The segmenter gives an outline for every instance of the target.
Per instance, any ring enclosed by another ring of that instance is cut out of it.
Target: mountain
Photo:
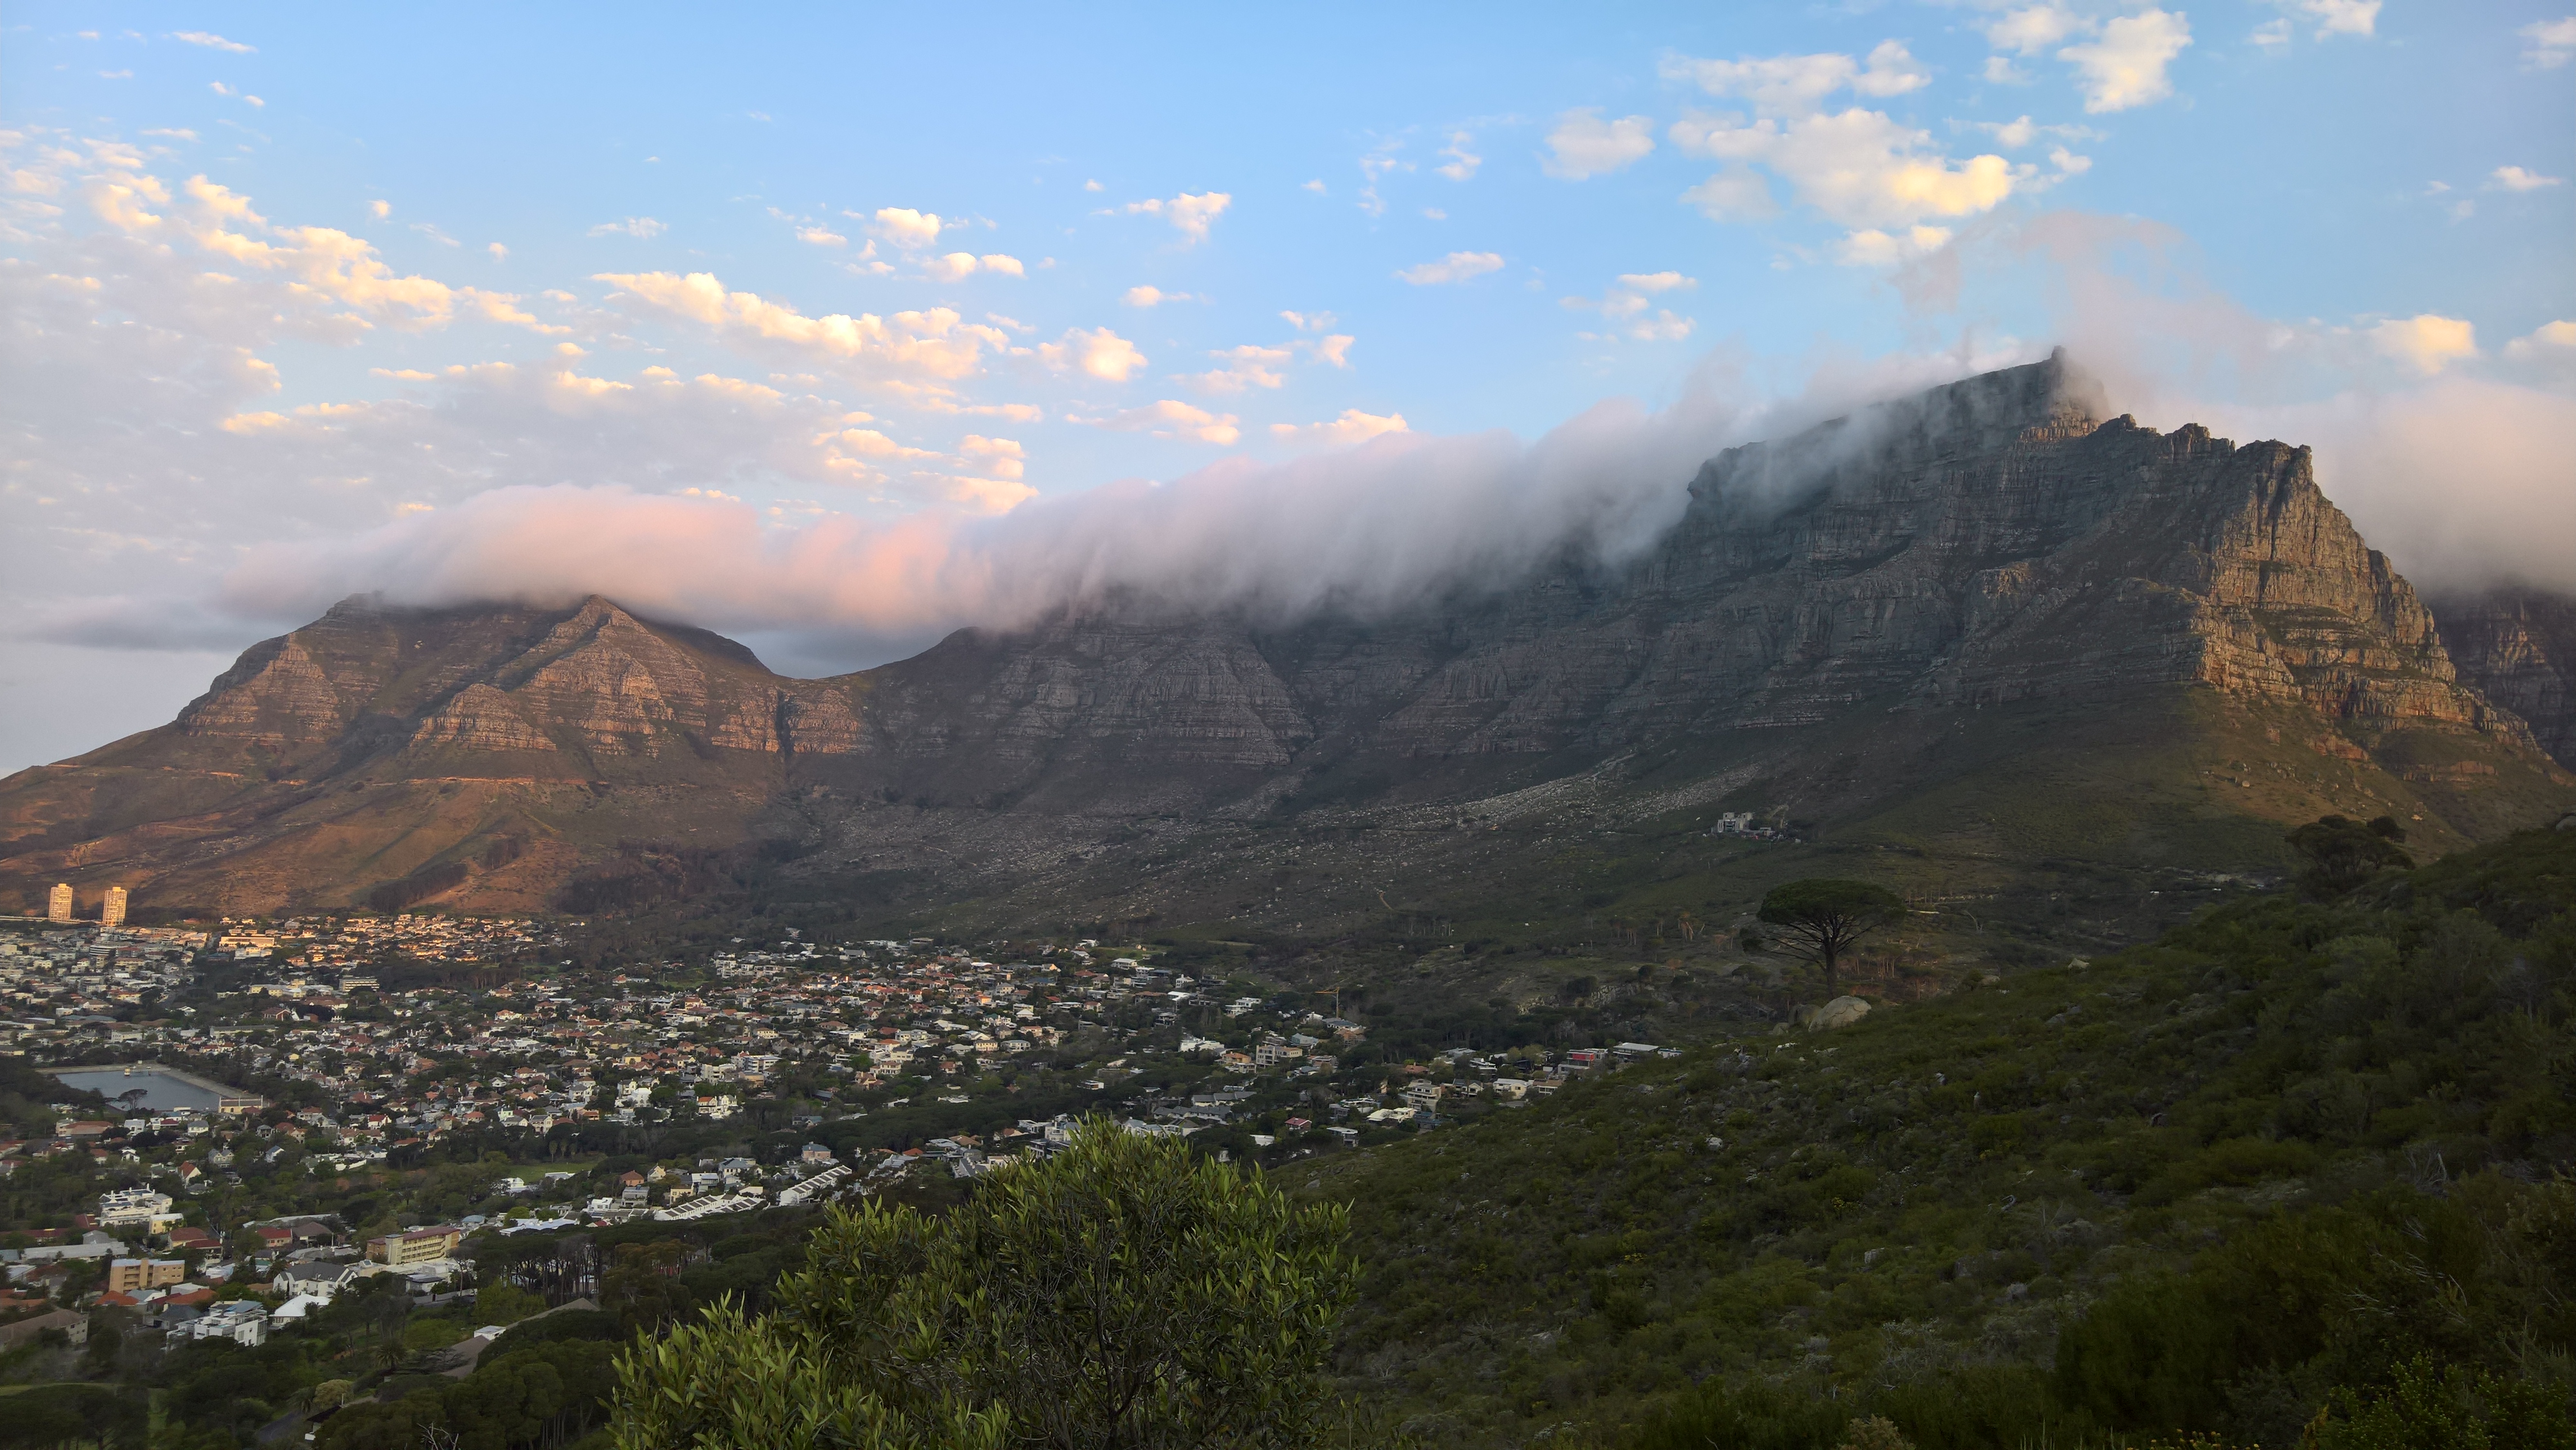
[[[1822,849],[1906,852],[1921,886],[1974,885],[2042,858],[2148,870],[2277,866],[2281,821],[2397,813],[2432,851],[2496,836],[2576,804],[2567,770],[2568,603],[2535,594],[2479,603],[2446,626],[2320,491],[2307,449],[2139,427],[2061,357],[1956,383],[1706,463],[1679,522],[1641,557],[1613,563],[1581,558],[1383,615],[1277,621],[1142,596],[1089,601],[1019,630],[964,629],[917,657],[829,681],[781,679],[731,641],[589,600],[573,607],[402,610],[359,599],[249,653],[171,725],[0,783],[0,875],[23,902],[52,879],[144,885],[146,898],[248,907],[423,899],[490,907],[637,902],[701,879],[691,855],[766,840],[795,888],[906,911],[961,901],[986,917],[1345,925],[1385,913],[1523,913],[1531,889],[1562,887],[1566,910],[1616,887],[1573,889],[1565,858],[1579,846],[1607,877],[1651,856],[1658,879],[1744,864],[1704,839],[1718,809],[1771,810]]]

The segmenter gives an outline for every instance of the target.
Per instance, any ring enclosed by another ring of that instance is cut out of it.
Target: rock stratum
[[[1975,377],[1706,463],[1678,523],[1638,558],[1579,559],[1381,616],[1271,621],[1136,596],[1084,602],[1020,630],[964,629],[914,658],[830,680],[783,679],[734,642],[592,598],[564,607],[403,608],[352,598],[306,627],[252,648],[171,724],[0,782],[0,890],[27,906],[55,879],[230,910],[424,901],[491,909],[616,906],[687,888],[698,863],[757,842],[816,884],[899,904],[974,897],[992,910],[1279,920],[1470,895],[1588,836],[1691,824],[1721,808],[1775,810],[1812,838],[1989,863],[2039,855],[2223,868],[2276,853],[2279,824],[2333,809],[2400,815],[2433,850],[2494,835],[2576,805],[2576,603],[2508,592],[2429,607],[2321,492],[2308,449],[2142,428],[2060,358]]]

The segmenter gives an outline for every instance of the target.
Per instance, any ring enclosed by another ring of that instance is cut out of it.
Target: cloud
[[[1438,154],[1450,159],[1434,170],[1450,180],[1463,183],[1471,179],[1479,168],[1482,158],[1467,149],[1474,139],[1468,131],[1455,131],[1450,135],[1449,144]]]
[[[1837,260],[1846,265],[1863,266],[1889,266],[1914,259],[1935,251],[1948,243],[1953,233],[1949,229],[1925,225],[1917,225],[1898,233],[1869,229],[1852,232],[1836,247]]]
[[[2514,34],[2525,42],[2522,54],[2523,63],[2529,68],[2546,70],[2560,68],[2576,57],[2576,14],[2558,20],[2535,22],[2518,29]]]
[[[1725,222],[1762,220],[1777,215],[1778,209],[1767,181],[1758,173],[1743,165],[1735,165],[1718,172],[1681,194],[1681,199],[1697,208],[1712,221]]]
[[[667,225],[651,217],[631,217],[622,221],[598,224],[589,229],[587,235],[593,237],[620,234],[646,241],[667,231]]]
[[[1328,187],[1319,177],[1300,184],[1300,189],[1319,195],[1328,194]]]
[[[2426,376],[2438,373],[2453,363],[2477,357],[2472,323],[2428,313],[2409,318],[2384,320],[2371,328],[2368,334],[2374,346],[2385,355],[2411,365]]]
[[[1352,446],[1387,433],[1404,433],[1411,430],[1401,414],[1373,415],[1351,407],[1332,420],[1302,425],[1274,422],[1268,430],[1274,440],[1295,447],[1307,448]]]
[[[817,225],[798,226],[793,233],[798,241],[811,245],[827,247],[842,247],[847,245],[848,239],[846,235],[831,231],[828,227]]]
[[[1930,77],[1901,42],[1889,39],[1871,50],[1865,65],[1847,54],[1829,53],[1751,58],[1729,61],[1668,56],[1659,67],[1666,79],[1689,80],[1711,96],[1741,98],[1750,101],[1759,115],[1798,116],[1820,107],[1827,96],[1847,87],[1862,95],[1882,98],[1906,93],[1928,85]]]
[[[2028,174],[1994,153],[1955,162],[1939,154],[1929,133],[1897,124],[1884,113],[1855,107],[1838,113],[1810,113],[1785,122],[1767,117],[1748,125],[1739,118],[1687,112],[1670,130],[1682,150],[1734,162],[1760,162],[1789,181],[1801,201],[1848,227],[1877,227],[1978,214],[1999,205]],[[1738,215],[1761,198],[1740,174],[1721,173],[1724,182],[1713,195],[1696,189],[1684,198],[1719,215]]]
[[[486,250],[497,261],[506,261],[510,252],[505,244],[498,242],[488,243]]]
[[[993,326],[963,322],[958,312],[945,308],[900,312],[886,318],[875,314],[810,316],[751,292],[727,290],[713,274],[656,272],[637,274],[602,273],[592,278],[619,289],[608,301],[635,313],[677,318],[698,324],[728,343],[758,350],[783,351],[846,366],[859,377],[956,380],[978,368],[983,348],[1007,348],[1008,336]]]
[[[1295,311],[1282,311],[1277,315],[1301,331],[1326,331],[1335,325],[1338,320],[1334,313],[1328,312],[1303,313]]]
[[[2321,39],[2337,34],[2367,37],[2374,35],[2376,17],[2382,6],[2382,0],[2294,0],[2296,10],[2319,22],[2315,35]]]
[[[924,275],[939,281],[956,281],[980,271],[1019,277],[1025,277],[1025,267],[1018,259],[1004,254],[977,255],[960,251],[925,260],[922,265]]]
[[[221,35],[201,31],[172,32],[170,38],[189,44],[234,53],[254,53],[255,47],[227,39]]]
[[[960,453],[969,459],[976,460],[980,471],[998,478],[1018,480],[1024,476],[1026,455],[1023,445],[1015,440],[968,434],[961,440]]]
[[[1129,203],[1123,210],[1128,214],[1156,215],[1164,218],[1183,235],[1185,247],[1207,240],[1212,224],[1231,205],[1230,193],[1209,192],[1200,194],[1183,194],[1167,199],[1150,199]]]
[[[2292,24],[2285,18],[2275,18],[2258,25],[2248,36],[2248,40],[2255,45],[2269,49],[2288,45],[2292,38]]]
[[[1398,279],[1415,286],[1460,283],[1500,269],[1506,264],[1498,253],[1452,252],[1439,261],[1420,264],[1394,274]]]
[[[1595,108],[1582,108],[1563,112],[1545,141],[1550,153],[1540,161],[1543,173],[1559,179],[1578,180],[1616,172],[1649,155],[1654,149],[1650,119],[1639,115],[1605,122]]]
[[[1079,329],[1069,330],[1058,343],[1040,345],[1038,352],[1047,364],[1058,369],[1077,368],[1085,374],[1103,381],[1122,383],[1149,364],[1147,358],[1128,340],[1104,327],[1087,331]]]
[[[2128,109],[2162,100],[2173,92],[2167,66],[2192,40],[2185,15],[2151,7],[2135,14],[2113,18],[2103,23],[2097,39],[2059,50],[2058,56],[2074,65],[2079,75],[2087,113],[2104,113]]]
[[[1294,355],[1289,349],[1256,345],[1241,345],[1234,348],[1208,354],[1223,361],[1224,366],[1204,373],[1188,375],[1180,379],[1203,392],[1226,394],[1239,393],[1253,387],[1276,389],[1284,385],[1286,375],[1279,370]]]
[[[2519,362],[2576,363],[2576,321],[2558,320],[2543,325],[2530,334],[2509,341],[2503,351],[2506,358]]]
[[[933,245],[946,224],[936,213],[925,213],[909,208],[879,208],[869,220],[869,231],[908,253],[923,250]]]
[[[1200,300],[1187,293],[1167,293],[1151,285],[1140,285],[1129,288],[1120,298],[1124,305],[1141,308],[1151,308],[1166,302],[1174,302]]]
[[[381,199],[375,199],[368,202],[368,208],[372,217],[378,220],[389,218],[392,210],[391,202]]]
[[[1098,419],[1070,419],[1076,422],[1114,431],[1140,432],[1163,438],[1186,439],[1229,447],[1240,439],[1237,415],[1215,415],[1187,403],[1167,399]]]
[[[1561,305],[1571,309],[1596,311],[1619,330],[1610,335],[1582,334],[1591,340],[1609,340],[1614,335],[1640,341],[1679,341],[1695,330],[1695,320],[1660,309],[1652,317],[1644,316],[1651,305],[1650,298],[1677,291],[1696,290],[1698,280],[1670,270],[1652,274],[1621,274],[1598,301],[1573,295],[1561,299]]]
[[[2535,173],[2518,166],[2502,166],[2491,172],[2491,182],[2497,188],[2517,192],[2527,192],[2561,184],[2564,179]]]
[[[2038,54],[2077,32],[2082,24],[2073,13],[2062,6],[2042,3],[2013,9],[1986,26],[1985,35],[1993,49],[2029,56]]]

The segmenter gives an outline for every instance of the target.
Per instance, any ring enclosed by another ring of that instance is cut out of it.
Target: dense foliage
[[[2324,1431],[2366,1424],[2417,1356],[2461,1374],[2457,1415],[2488,1415],[2500,1397],[2474,1388],[2482,1374],[2562,1413],[2576,1345],[2576,1207],[2571,990],[2576,980],[2576,833],[2531,833],[2321,902],[2274,896],[2217,910],[2145,947],[1985,981],[1834,1033],[1744,1036],[1570,1087],[1552,1103],[1301,1171],[1300,1191],[1349,1203],[1367,1278],[1343,1357],[1347,1390],[1395,1399],[1418,1431],[1502,1444],[1654,1424],[1698,1426],[1673,1444],[1832,1446],[1850,1416],[1881,1412],[1924,1448],[2200,1430],[2286,1447],[2325,1409]]]
[[[1350,1287],[1342,1213],[1330,1207],[1298,1209],[1261,1181],[1191,1154],[1177,1140],[1140,1138],[1096,1122],[1055,1158],[1006,1171],[945,1219],[869,1204],[855,1213],[835,1212],[813,1238],[807,1268],[781,1282],[778,1312],[756,1319],[729,1303],[622,1359],[615,1441],[621,1450],[679,1450],[683,1447],[940,1446],[968,1450],[1022,1443],[1058,1447],[1300,1446],[1314,1443],[1333,1412],[1319,1376]]]

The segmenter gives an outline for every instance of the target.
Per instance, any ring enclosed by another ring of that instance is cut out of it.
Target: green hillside
[[[1921,1446],[2074,1445],[2187,1429],[2285,1447],[2339,1390],[2371,1393],[2419,1355],[2495,1373],[2490,1402],[2531,1380],[2557,1405],[2576,1365],[2576,1186],[2561,1175],[2576,1151],[2570,999],[2576,959],[2576,831],[2533,831],[2322,902],[2283,894],[2215,908],[2144,947],[1998,977],[1831,1032],[1754,1030],[1581,1082],[1529,1108],[1282,1170],[1292,1190],[1348,1202],[1368,1280],[1342,1352],[1346,1387],[1436,1443],[1834,1446],[1853,1415],[1881,1412]]]

